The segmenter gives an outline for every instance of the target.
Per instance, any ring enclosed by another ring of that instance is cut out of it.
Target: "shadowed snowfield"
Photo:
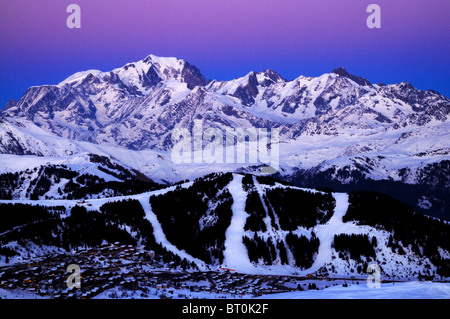
[[[419,282],[413,282],[381,284],[381,288],[369,288],[365,285],[352,285],[348,287],[332,287],[322,290],[313,290],[266,295],[261,297],[263,299],[450,299],[450,283]]]
[[[369,288],[364,284],[356,285],[354,284],[347,287],[337,286],[332,287],[321,290],[313,290],[264,295],[255,299],[450,299],[450,283],[419,282],[408,282],[391,284],[382,284],[380,288]],[[202,299],[213,299],[218,297],[228,299],[234,299],[238,298],[247,299],[251,299],[251,295],[245,295],[242,297],[234,295],[228,295],[203,292],[193,293],[188,290],[175,290],[174,299],[177,299],[177,295],[181,292],[191,297]],[[94,299],[111,299],[111,293],[116,292],[121,299],[158,299],[159,297],[155,294],[148,294],[143,298],[140,291],[133,291],[127,290],[127,297],[121,296],[117,288],[107,290]],[[48,299],[48,296],[40,296],[29,292],[20,290],[11,291],[0,289],[0,297],[7,299]]]

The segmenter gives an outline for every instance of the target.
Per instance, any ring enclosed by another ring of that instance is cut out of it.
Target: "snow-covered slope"
[[[341,278],[366,277],[366,265],[374,263],[381,267],[383,278],[417,278],[424,275],[439,278],[448,276],[448,263],[450,256],[448,241],[450,229],[447,223],[416,215],[407,206],[377,194],[362,194],[328,193],[281,184],[269,179],[237,174],[219,174],[164,189],[133,195],[107,198],[89,199],[81,202],[77,200],[0,201],[0,204],[24,204],[63,208],[60,228],[70,221],[71,209],[76,206],[84,206],[89,211],[86,219],[117,205],[125,209],[124,199],[142,207],[143,219],[135,219],[131,227],[122,227],[139,241],[153,242],[175,255],[197,265],[201,269],[213,269],[223,267],[245,273],[261,274],[322,275]],[[365,217],[365,202],[358,201],[358,196],[377,197],[377,205],[388,211],[393,209],[397,221],[416,234],[412,237],[386,225],[381,218],[375,225]],[[25,254],[31,252],[25,247],[43,247],[38,238],[48,236],[36,230],[33,238],[21,240],[23,247],[14,242],[14,229],[0,234],[3,247],[10,247]],[[153,234],[142,233],[142,220],[149,221]],[[349,236],[344,247],[336,241],[344,235]],[[423,238],[423,226],[435,231]],[[178,212],[169,208],[174,205],[181,208]],[[35,244],[26,244],[28,240]],[[126,218],[122,223],[129,223]]]
[[[259,298],[264,299],[377,299],[389,299],[393,300],[404,299],[450,299],[450,286],[446,283],[434,283],[427,281],[423,282],[389,283],[381,284],[380,289],[373,289],[369,288],[364,284],[353,285],[346,287],[338,286],[332,287],[322,290],[315,290],[273,294]]]

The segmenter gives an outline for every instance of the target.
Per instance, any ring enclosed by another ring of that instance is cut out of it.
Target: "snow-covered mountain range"
[[[254,165],[205,163],[173,165],[170,154],[172,147],[171,133],[177,128],[193,129],[195,120],[201,120],[204,129],[217,128],[224,132],[228,129],[267,128],[280,130],[280,166],[277,176],[302,186],[322,187],[329,186],[339,190],[372,189],[388,193],[431,215],[449,218],[450,160],[450,99],[432,90],[420,91],[407,82],[395,84],[372,84],[369,80],[349,74],[343,67],[317,77],[301,76],[293,80],[286,80],[274,71],[251,72],[243,77],[227,81],[207,81],[196,67],[181,59],[151,56],[108,72],[93,70],[76,73],[58,84],[30,87],[18,101],[10,101],[0,114],[0,154],[20,155],[20,161],[36,163],[35,156],[44,157],[48,163],[72,162],[74,158],[88,158],[87,153],[108,157],[119,165],[141,172],[156,182],[167,183],[199,177],[211,172],[236,171],[258,172]],[[3,172],[21,172],[20,165],[14,165],[10,155],[0,155]]]

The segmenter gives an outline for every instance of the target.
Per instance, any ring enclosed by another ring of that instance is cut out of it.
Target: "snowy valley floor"
[[[368,288],[366,284],[354,285],[349,285],[348,287],[336,286],[320,290],[314,290],[284,293],[268,295],[259,298],[268,299],[450,299],[450,283],[422,282],[415,281],[413,282],[404,282],[392,284],[392,283],[381,284],[381,288]]]
[[[341,285],[318,290],[313,290],[270,294],[266,294],[255,299],[450,299],[450,283],[422,282],[407,282],[382,284],[380,288],[369,288],[364,284],[349,284],[348,288]],[[254,299],[251,295],[247,294],[242,296],[238,295],[231,295],[203,292],[194,293],[187,290],[174,291],[173,299],[235,299]],[[143,298],[141,292],[131,291],[121,291],[117,289],[111,289],[94,298],[97,299],[106,299],[113,298],[128,299],[132,298],[136,299]],[[161,298],[156,289],[152,289],[146,298],[157,299]]]
[[[388,283],[382,284],[380,288],[368,288],[364,283],[356,284],[349,284],[348,288],[340,285],[318,290],[297,291],[284,293],[266,294],[256,298],[249,294],[239,295],[234,295],[200,291],[201,292],[193,292],[188,289],[175,289],[172,294],[167,294],[167,291],[159,291],[155,288],[151,288],[147,290],[129,290],[116,287],[109,289],[94,297],[94,299],[160,299],[164,298],[177,299],[224,299],[228,300],[245,299],[278,299],[282,300],[293,299],[450,299],[450,283],[424,282],[412,281],[414,282],[398,282],[394,284]],[[21,290],[11,290],[0,289],[0,299],[48,299],[48,296],[42,296]]]

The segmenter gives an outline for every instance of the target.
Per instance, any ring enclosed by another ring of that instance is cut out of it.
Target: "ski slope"
[[[207,268],[204,262],[188,254],[183,250],[178,249],[175,245],[171,244],[167,239],[165,235],[161,225],[151,207],[150,200],[149,202],[150,197],[149,195],[137,197],[140,203],[144,210],[146,219],[149,220],[153,228],[153,234],[157,243],[161,244],[164,247],[169,251],[182,258],[184,258],[190,262],[194,262],[198,266],[200,270],[206,270]]]
[[[243,238],[244,228],[248,215],[245,211],[245,204],[246,194],[242,187],[242,180],[243,176],[234,174],[233,179],[229,184],[228,189],[233,198],[232,213],[232,217],[231,222],[225,234],[226,237],[224,255],[224,264],[228,267],[244,272],[251,272],[255,270],[255,266],[250,262],[246,248],[243,242]]]
[[[317,255],[313,264],[306,272],[311,273],[316,271],[326,264],[331,262],[332,252],[332,245],[334,238],[334,236],[343,233],[357,233],[361,230],[349,223],[343,223],[343,217],[346,213],[349,205],[348,198],[348,194],[344,193],[332,193],[336,201],[336,205],[333,216],[330,219],[325,225],[317,225],[314,229],[316,236],[320,239],[320,244]]]
[[[416,278],[419,273],[427,273],[429,269],[434,272],[435,268],[428,258],[414,253],[409,246],[403,247],[406,254],[396,254],[388,245],[389,238],[392,233],[366,225],[358,225],[354,222],[342,222],[349,205],[349,196],[345,193],[332,193],[336,203],[333,213],[328,222],[309,228],[299,227],[291,232],[297,235],[301,235],[311,238],[313,231],[320,242],[311,267],[304,269],[295,266],[295,261],[288,246],[286,248],[288,264],[281,264],[280,259],[280,252],[278,248],[272,264],[267,264],[262,260],[256,263],[250,261],[247,248],[243,241],[244,236],[251,237],[255,233],[244,229],[248,215],[245,209],[247,194],[242,185],[243,174],[233,174],[233,178],[226,188],[234,200],[231,209],[231,221],[225,232],[225,237],[222,267],[233,269],[242,273],[268,275],[304,275],[327,272],[329,277],[349,278],[356,275],[355,271],[358,266],[357,262],[340,256],[332,246],[335,235],[344,234],[360,234],[376,238],[377,246],[375,250],[377,263],[382,267],[384,277]],[[70,209],[75,206],[83,206],[89,211],[100,211],[101,206],[107,203],[130,199],[139,201],[144,210],[146,219],[151,223],[155,240],[169,251],[197,265],[200,270],[207,270],[220,265],[210,265],[189,254],[172,243],[167,239],[162,226],[152,209],[150,201],[151,196],[157,196],[174,190],[178,187],[189,188],[195,182],[189,182],[178,185],[136,195],[120,196],[107,198],[80,200],[0,200],[0,203],[24,204],[48,206],[62,206],[66,207],[65,215],[70,214]],[[273,242],[284,242],[289,231],[272,227],[270,218],[267,214],[263,219],[267,226],[267,231],[258,231],[257,235],[265,240],[271,238]],[[283,188],[290,187],[297,190],[301,188],[279,184],[271,185],[261,184],[254,178],[254,184],[261,197],[264,192],[271,188]],[[274,214],[275,224],[278,224],[277,214]],[[448,256],[447,252],[443,250],[442,256]],[[301,202],[298,207],[301,214]]]

